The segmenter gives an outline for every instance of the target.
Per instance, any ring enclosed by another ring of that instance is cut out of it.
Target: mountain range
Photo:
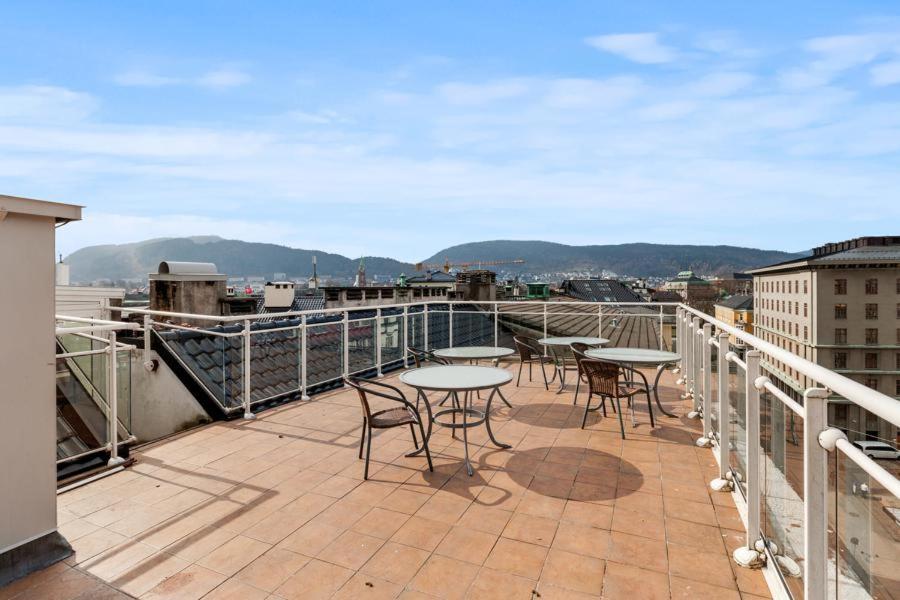
[[[501,269],[510,273],[541,274],[612,271],[622,275],[645,277],[667,277],[687,268],[705,274],[724,274],[795,258],[804,254],[730,246],[709,246],[633,243],[629,244],[576,246],[540,241],[497,240],[462,244],[438,252],[422,262],[429,263],[522,259],[526,263],[518,265],[502,265]],[[67,257],[72,282],[86,283],[101,279],[115,280],[144,278],[157,270],[159,262],[165,260],[211,262],[216,264],[219,272],[234,276],[253,276],[272,277],[274,273],[284,273],[290,278],[311,276],[312,260],[316,256],[319,274],[325,277],[350,278],[356,273],[360,259],[315,250],[299,249],[273,244],[228,240],[213,235],[181,238],[158,238],[135,243],[84,247]],[[364,258],[368,277],[388,278],[414,272],[414,265],[389,258],[368,256]]]

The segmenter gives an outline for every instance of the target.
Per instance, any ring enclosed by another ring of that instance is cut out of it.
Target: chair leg
[[[529,382],[532,382],[532,365],[533,363],[530,359],[529,361]]]
[[[372,427],[368,427],[368,433],[367,444],[365,460],[364,481],[368,479],[369,466],[371,449],[372,431]]]
[[[625,439],[625,435],[624,422],[623,420],[620,402],[618,397],[614,397],[614,405],[618,405],[618,409],[617,414],[620,426],[621,434],[623,440]]]
[[[433,466],[432,459],[428,445],[425,435],[425,432],[420,417],[419,422],[419,426],[423,441],[422,444],[425,450],[427,460],[429,467],[429,471],[433,472]]]
[[[584,429],[586,424],[586,421],[590,408],[592,394],[589,393],[586,403],[581,428]]]
[[[362,459],[363,455],[363,447],[365,442],[367,425],[365,418],[364,417],[363,422],[359,451],[359,458]]]
[[[549,383],[547,379],[543,361],[541,361],[540,366],[545,384],[545,389],[549,391]]]
[[[601,405],[604,417],[607,417],[606,401],[606,397],[602,395],[601,400]]]
[[[410,423],[409,425],[414,445],[414,448],[418,451],[419,447],[413,424],[414,423]]]
[[[655,423],[653,413],[652,404],[649,391],[647,391],[646,394],[648,406],[648,410],[650,419],[651,427],[655,427]]]
[[[524,365],[525,364],[520,361],[520,365],[518,370],[518,374],[516,384],[517,388],[520,384],[520,382],[522,371]]]
[[[579,374],[576,380],[575,397],[574,395],[573,405],[577,405],[577,401],[580,385],[581,376]]]

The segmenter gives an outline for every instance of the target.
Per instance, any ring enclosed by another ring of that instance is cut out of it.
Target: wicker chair
[[[523,367],[526,362],[529,366],[529,381],[532,381],[532,364],[536,362],[540,365],[545,385],[545,389],[549,390],[549,383],[547,379],[544,364],[549,363],[553,364],[552,359],[544,356],[542,348],[535,338],[524,336],[514,336],[514,340],[520,359],[520,363],[516,385],[519,386]]]
[[[581,361],[585,359],[591,359],[585,354],[592,346],[580,342],[576,342],[569,345],[575,358],[577,369],[577,374],[575,394],[573,404],[577,404],[577,399],[581,381],[588,383],[584,373],[581,367]]]
[[[415,431],[417,425],[419,429],[430,472],[434,469],[421,416],[417,408],[408,401],[401,390],[394,386],[353,376],[344,378],[345,383],[357,390],[363,411],[363,427],[358,458],[362,458],[364,442],[366,447],[364,479],[368,478],[372,436],[373,429],[385,429],[409,425],[415,449],[420,450]],[[372,412],[369,402],[369,395],[397,402],[401,405]],[[431,420],[431,407],[426,400],[425,405],[429,421]]]
[[[408,345],[407,352],[412,355],[416,368],[421,368],[424,363],[432,363],[440,365],[446,365],[450,364],[449,361],[436,356],[431,351],[419,349]]]
[[[586,378],[589,388],[589,394],[582,422],[582,430],[585,426],[588,413],[602,408],[605,417],[606,411],[605,402],[608,397],[612,402],[619,421],[622,439],[626,439],[620,399],[627,398],[630,402],[634,396],[642,393],[646,395],[650,417],[651,426],[655,426],[650,396],[646,388],[632,385],[620,381],[620,366],[614,363],[588,358],[580,359],[579,366]],[[591,409],[591,400],[594,395],[600,396],[602,402],[597,406]]]

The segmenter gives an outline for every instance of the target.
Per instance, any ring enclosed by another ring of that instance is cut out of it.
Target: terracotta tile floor
[[[508,451],[489,445],[483,427],[469,431],[475,475],[469,478],[462,467],[462,443],[438,427],[430,440],[436,471],[428,473],[424,459],[403,457],[412,448],[408,429],[383,430],[373,441],[370,481],[362,481],[363,464],[357,457],[361,416],[355,393],[342,390],[259,414],[258,420],[216,423],[140,449],[133,468],[59,496],[59,527],[76,551],[70,560],[0,589],[0,599],[121,597],[238,599],[395,598],[752,598],[769,595],[761,573],[736,568],[728,553],[741,541],[740,522],[729,496],[711,496],[705,484],[717,473],[712,453],[693,446],[697,422],[659,416],[657,428],[650,429],[645,407],[638,407],[638,427],[627,426],[627,441],[620,440],[616,416],[590,415],[587,430],[580,429],[583,402],[574,407],[572,391],[558,395],[536,383],[506,387],[512,410],[497,402],[493,426],[497,438],[514,446]],[[663,377],[662,399],[669,408],[683,413],[671,375]]]

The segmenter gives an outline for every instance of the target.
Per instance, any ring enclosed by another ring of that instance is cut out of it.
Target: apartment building
[[[754,312],[753,303],[754,300],[752,295],[734,295],[719,301],[714,306],[716,319],[725,323],[736,327],[751,334],[754,334],[753,325],[753,316]],[[744,344],[733,336],[729,336],[732,344],[739,345]]]
[[[873,389],[900,398],[900,236],[858,238],[815,248],[811,256],[753,270],[755,302],[755,334],[780,347],[845,375]],[[839,398],[833,398],[830,410],[831,423],[845,430],[851,438],[876,437],[895,440],[898,429]],[[765,368],[777,376],[782,389],[797,398],[814,383],[778,361],[764,362]]]

